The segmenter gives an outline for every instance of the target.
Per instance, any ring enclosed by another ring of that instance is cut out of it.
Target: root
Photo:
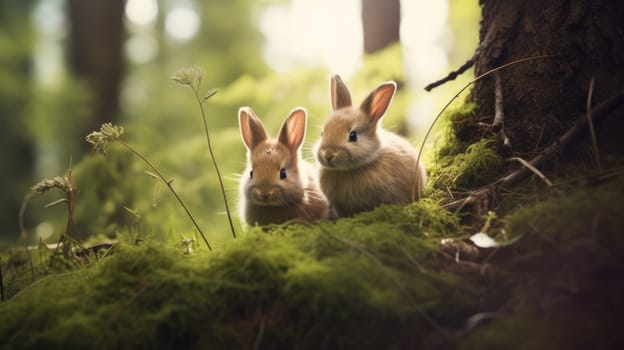
[[[612,96],[590,110],[590,114],[583,114],[579,116],[571,128],[554,142],[535,157],[524,166],[488,185],[475,190],[467,197],[447,203],[443,207],[449,210],[455,210],[460,209],[467,205],[474,205],[478,208],[487,208],[492,201],[501,189],[512,186],[523,180],[532,174],[546,163],[562,152],[564,148],[572,142],[589,124],[587,115],[592,115],[594,123],[596,122],[624,103],[624,92]]]

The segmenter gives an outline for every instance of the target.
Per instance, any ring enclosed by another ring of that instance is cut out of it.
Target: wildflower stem
[[[197,89],[192,89],[197,102],[198,102],[203,122],[208,148],[218,179],[222,194],[228,220],[231,231],[234,238],[236,238],[236,233],[229,208],[228,200],[226,194],[225,189],[220,171],[218,167],[214,152],[212,148],[211,141],[208,128],[207,120],[202,102],[198,93]]]
[[[171,181],[168,181],[162,174],[145,156],[135,149],[129,144],[120,138],[116,138],[114,139],[124,146],[138,157],[144,161],[148,166],[169,189],[183,208],[190,219],[202,237],[209,250],[212,250],[211,246],[208,241],[206,237],[198,224],[195,219],[190,212],[187,207],[178,194],[173,188]]]

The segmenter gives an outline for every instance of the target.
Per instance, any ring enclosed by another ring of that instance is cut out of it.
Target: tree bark
[[[479,75],[502,64],[530,56],[551,55],[556,56],[518,64],[500,71],[502,93],[504,100],[506,135],[510,138],[513,152],[521,156],[531,156],[556,139],[568,129],[576,116],[585,111],[590,80],[594,77],[596,82],[593,98],[594,105],[624,89],[624,2],[617,0],[579,0],[561,1],[513,0],[508,1],[480,0],[482,11],[480,34],[480,44],[476,52],[475,75]],[[492,75],[475,83],[471,98],[476,102],[481,116],[493,116],[495,112],[495,79]],[[622,117],[604,121],[609,125],[601,128],[603,146],[622,154],[622,142],[611,142],[619,139],[623,124]]]
[[[87,81],[94,95],[93,106],[93,111],[87,123],[83,135],[93,130],[97,130],[102,123],[115,121],[119,111],[119,92],[124,68],[122,51],[125,32],[124,30],[123,17],[125,0],[68,0],[68,11],[70,23],[69,60],[73,73]]]
[[[384,48],[390,44],[400,40],[400,0],[362,0],[362,17],[364,44],[364,50],[367,55],[378,51]]]

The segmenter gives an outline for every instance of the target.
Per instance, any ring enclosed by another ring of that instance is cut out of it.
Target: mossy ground
[[[501,193],[498,211],[484,231],[501,241],[521,237],[515,243],[495,249],[480,249],[478,256],[470,258],[459,251],[450,254],[439,247],[442,237],[464,241],[475,229],[462,226],[460,214],[444,210],[437,202],[450,199],[468,188],[487,183],[504,172],[503,162],[490,139],[470,144],[457,138],[446,143],[434,164],[428,198],[407,206],[385,206],[352,218],[312,224],[295,223],[247,230],[240,238],[221,244],[212,253],[201,247],[188,256],[182,247],[146,235],[139,245],[134,234],[120,235],[118,246],[104,258],[93,257],[88,265],[55,262],[47,275],[32,274],[28,264],[11,267],[12,277],[4,276],[11,298],[0,304],[0,343],[3,348],[172,348],[427,349],[611,349],[621,344],[624,304],[624,238],[624,176],[616,171],[600,178],[563,179],[550,188],[532,177],[509,193]],[[41,266],[35,263],[34,270],[41,272],[48,266],[45,255]],[[470,111],[463,110],[451,120],[463,120]],[[459,128],[449,135],[456,138]]]
[[[391,345],[397,348],[419,346],[430,332],[441,329],[441,325],[472,314],[479,292],[463,285],[457,276],[437,270],[438,258],[435,253],[438,238],[452,234],[460,229],[456,218],[431,202],[423,201],[407,207],[385,207],[357,218],[306,226],[293,224],[265,229],[255,228],[242,237],[213,252],[202,251],[186,257],[181,250],[152,242],[137,246],[121,244],[112,255],[87,267],[44,278],[0,306],[0,331],[7,343],[20,348],[61,347],[68,348],[98,347],[107,348],[142,347],[250,348],[256,342],[267,348],[381,348]]]

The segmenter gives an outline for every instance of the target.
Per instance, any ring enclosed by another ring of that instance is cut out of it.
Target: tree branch
[[[448,203],[442,206],[449,210],[454,210],[475,202],[489,198],[493,194],[497,192],[499,188],[513,186],[533,173],[529,167],[522,167],[488,185],[474,191],[467,197]],[[535,169],[539,169],[543,164],[552,159],[558,154],[576,137],[587,127],[588,123],[587,114],[581,114],[577,119],[571,128],[558,139],[545,149],[528,163]],[[620,92],[604,101],[590,110],[594,123],[609,114],[610,112],[624,103],[624,92]]]
[[[474,65],[476,61],[477,55],[475,54],[461,66],[456,70],[449,73],[446,77],[435,82],[429,84],[424,88],[426,91],[430,91],[434,88],[444,84],[445,83],[453,80],[470,68]]]
[[[505,132],[504,123],[504,112],[503,108],[504,102],[502,84],[502,80],[500,75],[500,71],[494,72],[495,84],[495,116],[491,127],[494,132],[499,132],[504,147],[508,148],[512,147],[510,141]]]

